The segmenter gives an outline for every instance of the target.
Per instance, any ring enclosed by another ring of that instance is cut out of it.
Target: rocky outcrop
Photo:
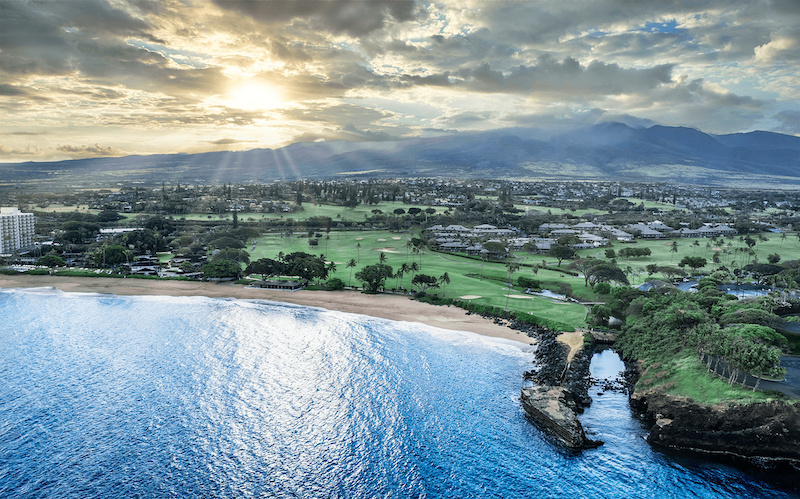
[[[572,393],[564,387],[558,386],[548,386],[529,387],[521,389],[521,399],[524,410],[533,421],[547,433],[555,437],[572,449],[580,449],[596,447],[604,442],[591,440],[587,438],[580,422],[577,417],[577,407]]]
[[[653,391],[633,393],[630,398],[632,408],[641,414],[646,425],[652,426],[647,441],[653,445],[709,453],[735,455],[752,459],[800,462],[800,407],[781,401],[710,406],[700,405],[688,399]]]

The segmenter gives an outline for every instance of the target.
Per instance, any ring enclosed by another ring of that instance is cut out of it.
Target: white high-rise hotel
[[[31,213],[21,213],[18,208],[12,207],[2,207],[0,210],[0,254],[9,254],[17,250],[24,250],[33,247],[34,229],[34,215]]]

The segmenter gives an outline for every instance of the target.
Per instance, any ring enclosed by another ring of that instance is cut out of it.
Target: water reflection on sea
[[[518,399],[523,370],[529,369],[533,354],[511,344],[469,334],[295,306],[204,298],[124,297],[0,290],[0,434],[0,497],[686,497],[793,497],[797,491],[768,473],[663,454],[647,446],[639,422],[631,416],[624,393],[593,394],[595,403],[583,416],[585,426],[607,445],[576,455],[558,449],[524,418]],[[596,376],[607,375],[620,366],[611,359],[592,366]]]

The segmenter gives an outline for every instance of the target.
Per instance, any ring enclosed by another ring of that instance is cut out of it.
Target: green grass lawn
[[[742,403],[764,401],[775,397],[770,394],[759,391],[753,393],[751,384],[742,389],[740,383],[729,387],[728,382],[718,377],[707,374],[706,366],[698,360],[695,354],[688,351],[668,360],[656,362],[652,360],[645,361],[642,366],[645,371],[637,383],[636,390],[640,391],[652,389],[660,389],[672,394],[689,397],[699,403],[709,405],[730,401]]]
[[[348,208],[340,206],[327,204],[315,204],[307,202],[302,204],[303,210],[295,213],[240,213],[237,218],[241,221],[258,221],[272,219],[284,219],[303,220],[313,217],[330,217],[333,221],[334,227],[337,221],[345,221],[363,222],[365,218],[373,216],[372,210],[379,209],[385,214],[392,214],[393,210],[400,208],[407,210],[413,206],[425,210],[428,206],[417,204],[406,205],[401,202],[386,202],[373,205],[360,205],[354,208]],[[221,215],[213,215],[198,213],[184,215],[175,218],[184,218],[188,220],[232,220],[232,214],[228,213]],[[448,208],[439,206],[433,207],[437,213],[443,213]]]
[[[438,277],[447,272],[452,282],[444,288],[434,289],[433,293],[452,298],[464,296],[478,296],[471,301],[504,308],[508,303],[508,309],[530,313],[578,327],[585,325],[586,307],[573,303],[555,303],[548,299],[524,294],[518,287],[510,291],[504,283],[506,278],[506,266],[502,263],[485,263],[456,255],[425,252],[421,257],[421,273]],[[380,254],[386,254],[388,264],[396,270],[404,263],[420,262],[420,256],[406,249],[406,243],[412,235],[407,232],[397,233],[386,231],[332,231],[329,239],[321,238],[318,246],[309,246],[307,237],[282,237],[276,234],[260,235],[255,251],[249,246],[251,261],[266,257],[275,258],[280,251],[286,254],[296,251],[326,255],[326,260],[336,262],[336,272],[330,277],[338,277],[348,284],[358,285],[357,281],[350,279],[351,269],[345,266],[352,258],[359,263],[352,270],[352,275],[365,266],[378,263]],[[572,283],[574,289],[583,288],[583,279],[561,274],[557,272],[540,271],[537,277],[545,283],[564,281]],[[387,280],[387,289],[401,286],[411,290],[411,274],[406,274],[401,281]],[[521,275],[534,277],[530,270],[524,268],[513,275],[515,279]],[[541,259],[522,260],[522,262],[539,263]],[[507,294],[524,298],[506,297]]]
[[[645,266],[652,263],[661,266],[676,266],[684,256],[697,256],[705,258],[708,262],[707,266],[698,272],[711,272],[719,266],[712,262],[713,254],[720,250],[722,261],[730,268],[735,261],[740,267],[754,260],[738,249],[748,247],[736,236],[733,240],[725,239],[721,246],[716,246],[708,238],[688,238],[653,240],[647,240],[637,239],[635,243],[615,243],[612,247],[616,252],[627,247],[650,248],[651,253],[650,257],[629,259],[617,258],[618,265],[623,268],[630,266],[635,269],[639,268],[643,270]],[[771,254],[777,254],[781,257],[781,261],[795,260],[800,259],[800,244],[795,233],[787,234],[786,240],[781,240],[780,234],[771,234],[766,234],[768,241],[762,243],[755,235],[751,236],[759,242],[752,248],[758,257],[759,263],[767,263],[767,256]],[[594,257],[605,258],[605,247],[596,249],[581,250],[577,253],[582,257]],[[671,250],[671,245],[673,241],[678,241],[678,250],[675,254]],[[728,254],[721,253],[728,250]],[[688,267],[684,269],[689,271]]]

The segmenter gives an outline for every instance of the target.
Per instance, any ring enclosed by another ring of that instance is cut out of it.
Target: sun
[[[267,85],[256,83],[246,82],[234,86],[229,93],[229,97],[226,103],[229,107],[245,110],[264,110],[273,108],[278,106],[282,103],[280,95],[275,89]]]

